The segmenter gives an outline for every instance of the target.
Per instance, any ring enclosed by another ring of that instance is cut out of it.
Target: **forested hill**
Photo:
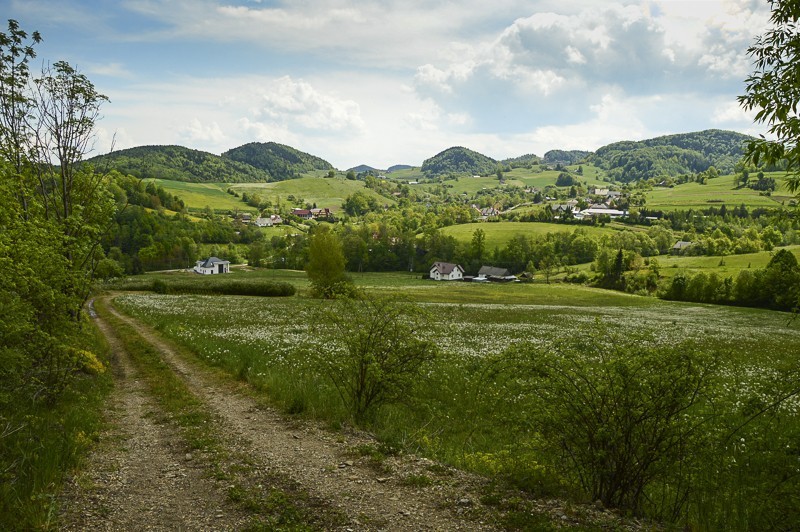
[[[155,178],[188,182],[266,182],[272,180],[269,172],[246,164],[201,151],[173,145],[165,146],[142,146],[118,151],[87,159],[99,171],[115,169],[122,173],[140,178]]]
[[[451,147],[430,158],[425,160],[421,168],[422,172],[431,177],[443,175],[457,174],[466,175],[485,175],[490,174],[496,171],[498,166],[498,162],[491,158],[463,147]]]
[[[546,152],[543,159],[545,163],[551,164],[555,164],[559,163],[567,165],[572,165],[580,163],[588,157],[593,152],[578,150],[571,150],[567,151],[563,150],[551,150]]]
[[[672,135],[640,141],[625,141],[613,143],[598,149],[589,159],[593,164],[606,170],[609,176],[616,180],[628,182],[637,180],[703,172],[713,166],[721,173],[731,173],[742,155],[744,143],[754,138],[737,132],[719,130],[707,130],[698,132]]]
[[[541,160],[539,157],[534,154],[527,154],[521,156],[510,158],[505,159],[501,161],[503,165],[509,166],[512,168],[529,167],[540,164]]]
[[[330,163],[320,158],[298,150],[292,147],[272,142],[264,143],[252,142],[227,151],[221,155],[225,159],[248,164],[256,168],[269,172],[273,180],[279,181],[298,177],[302,174],[316,170],[330,170],[335,169]]]

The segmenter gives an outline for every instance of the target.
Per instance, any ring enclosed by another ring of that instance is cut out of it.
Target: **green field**
[[[736,447],[725,446],[727,431],[742,424],[750,406],[769,404],[782,389],[800,348],[800,321],[787,319],[787,314],[763,310],[680,303],[570,285],[520,284],[490,285],[425,281],[410,274],[354,274],[355,282],[371,295],[399,294],[418,302],[431,320],[418,337],[433,343],[440,353],[402,403],[381,408],[368,427],[390,446],[408,449],[499,479],[510,479],[541,497],[562,496],[567,477],[558,477],[561,462],[541,448],[538,434],[529,430],[536,398],[525,385],[530,376],[508,367],[515,380],[495,380],[494,372],[510,363],[506,349],[524,347],[542,356],[574,341],[600,346],[585,353],[588,358],[624,345],[631,357],[644,350],[660,350],[681,356],[691,352],[714,361],[708,409],[680,415],[697,417],[709,445],[691,449],[696,471],[685,478],[694,489],[681,519],[706,524],[696,529],[719,529],[736,521],[736,529],[763,529],[764,523],[783,515],[798,481],[782,479],[783,467],[797,467],[792,445],[797,435],[800,404],[796,396],[782,404],[779,421],[759,417],[736,429]],[[296,297],[278,298],[223,296],[128,294],[117,297],[118,306],[190,349],[201,360],[224,369],[293,414],[321,418],[336,427],[347,422],[349,413],[325,371],[327,357],[342,357],[343,349],[325,319],[338,303],[308,298],[308,283],[303,272],[257,270],[237,272],[224,277],[289,281],[300,288]],[[652,493],[669,494],[670,484],[654,484]],[[169,282],[170,276],[149,274],[146,279],[161,278]],[[194,275],[198,284],[217,281]],[[763,507],[763,497],[769,497],[770,508]],[[657,512],[659,501],[655,497],[651,507]],[[717,496],[703,498],[704,489]]]
[[[531,236],[540,236],[548,233],[573,232],[578,228],[585,229],[589,235],[596,238],[606,234],[610,234],[618,230],[612,227],[604,227],[535,222],[503,222],[472,223],[449,226],[442,229],[443,235],[452,236],[461,242],[469,243],[476,229],[484,230],[486,249],[491,250],[496,247],[502,248],[514,237],[520,234]]]
[[[258,194],[264,199],[270,199],[275,203],[278,198],[285,202],[290,194],[308,204],[315,204],[320,208],[328,208],[335,211],[340,210],[343,202],[350,195],[356,192],[361,191],[372,197],[376,198],[379,204],[394,204],[395,201],[382,196],[370,189],[365,188],[363,181],[348,180],[342,177],[326,178],[311,176],[307,176],[297,179],[267,183],[249,183],[231,184],[230,187],[238,193]]]
[[[386,174],[386,176],[389,180],[405,183],[411,181],[418,181],[426,177],[421,171],[420,167],[415,167],[396,171]]]
[[[537,166],[532,169],[516,168],[504,174],[504,181],[502,185],[495,175],[480,177],[463,176],[456,179],[445,180],[443,184],[456,194],[466,194],[471,196],[482,190],[501,190],[506,187],[535,188],[541,190],[548,186],[554,186],[560,171],[550,170],[540,171]],[[582,183],[586,183],[587,187],[600,186],[605,186],[609,184],[599,179],[600,170],[590,165],[583,165],[584,176],[575,175]],[[433,190],[437,185],[418,185],[425,190]],[[578,165],[569,167],[572,172],[577,171]]]
[[[738,189],[734,188],[734,175],[728,175],[709,180],[705,186],[694,182],[681,184],[671,188],[657,187],[646,194],[646,208],[655,210],[672,211],[692,208],[697,209],[703,209],[711,207],[719,207],[724,203],[728,208],[744,204],[750,209],[758,207],[773,208],[791,198],[781,184],[772,196],[760,196],[759,192],[746,187]],[[769,175],[775,178],[778,183],[782,183],[782,173],[774,173]]]
[[[386,198],[365,187],[363,181],[351,181],[340,176],[333,178],[323,178],[319,176],[307,176],[297,179],[267,183],[240,183],[236,184],[220,183],[191,183],[157,179],[151,180],[171,194],[179,196],[190,211],[199,211],[209,206],[218,211],[238,211],[254,213],[258,210],[246,204],[238,198],[226,192],[230,188],[238,193],[259,194],[263,199],[275,202],[279,200],[285,205],[290,205],[286,198],[291,195],[304,203],[315,204],[321,208],[326,207],[334,211],[339,210],[346,197],[355,192],[362,191],[378,200],[380,204],[395,204],[394,200]]]
[[[724,257],[716,256],[707,256],[687,257],[670,255],[658,257],[662,276],[670,277],[679,272],[696,273],[702,272],[709,273],[716,273],[723,277],[736,277],[741,270],[749,268],[762,268],[766,267],[776,250],[771,252],[764,251],[757,253],[734,255],[729,255]],[[800,246],[789,246],[784,249],[791,250],[800,261]]]
[[[225,183],[192,183],[158,179],[147,179],[146,183],[153,182],[171,194],[180,197],[190,211],[199,211],[208,206],[217,211],[238,211],[256,213],[256,209],[249,206],[237,198],[227,193],[229,185]]]

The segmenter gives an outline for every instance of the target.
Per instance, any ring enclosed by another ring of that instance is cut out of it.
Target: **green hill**
[[[128,174],[143,179],[155,178],[175,181],[200,183],[205,182],[266,182],[271,180],[269,172],[246,164],[201,151],[173,145],[165,146],[143,146],[122,150],[91,158],[87,161],[101,171],[115,169],[124,174]]]
[[[366,164],[362,164],[348,169],[348,171],[352,171],[357,174],[370,172],[376,174],[386,172],[383,170],[377,169]]]
[[[452,147],[443,151],[431,158],[425,160],[421,168],[422,172],[430,177],[453,174],[460,175],[485,175],[490,174],[496,171],[498,165],[497,161],[479,153],[463,147]]]
[[[719,130],[706,130],[699,132],[671,135],[640,141],[625,141],[613,143],[598,149],[589,159],[595,165],[605,170],[610,177],[616,180],[626,182],[638,180],[703,172],[714,166],[720,174],[732,173],[735,165],[743,153],[743,145],[753,138],[736,132]]]
[[[335,169],[330,163],[320,158],[298,150],[292,147],[272,142],[265,143],[253,142],[234,148],[223,153],[221,158],[246,164],[269,173],[274,181],[278,181],[300,177],[303,174],[312,172],[316,170],[330,170]]]
[[[551,150],[546,152],[543,159],[544,162],[550,164],[555,164],[560,163],[566,165],[572,165],[577,164],[585,160],[593,152],[578,150]]]
[[[403,170],[407,170],[412,168],[414,167],[410,165],[399,164],[391,166],[387,169],[387,173],[389,173]]]
[[[512,158],[508,158],[501,161],[503,165],[507,165],[513,168],[529,167],[531,166],[540,164],[541,161],[539,157],[534,154],[528,154]]]

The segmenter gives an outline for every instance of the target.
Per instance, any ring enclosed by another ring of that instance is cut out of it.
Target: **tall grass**
[[[87,324],[84,344],[78,347],[94,353],[106,369],[98,373],[80,373],[54,404],[13,401],[11,408],[0,411],[0,530],[23,530],[46,529],[54,526],[58,516],[58,497],[67,474],[78,465],[104,425],[102,413],[103,402],[112,388],[111,374],[108,370],[108,346],[95,326]]]
[[[653,516],[710,531],[740,521],[749,528],[799,522],[789,511],[800,476],[784,479],[797,446],[793,439],[800,434],[800,405],[796,399],[785,404],[780,411],[765,410],[765,415],[748,418],[772,401],[776,393],[799,381],[793,370],[800,341],[798,323],[787,324],[783,316],[774,312],[669,303],[648,298],[606,298],[590,290],[581,305],[576,291],[558,297],[541,292],[538,306],[531,291],[527,297],[498,298],[490,304],[472,302],[502,289],[438,284],[417,293],[416,297],[455,302],[425,304],[433,317],[424,337],[435,342],[443,354],[414,384],[404,403],[385,406],[371,420],[370,429],[386,441],[507,481],[541,496],[561,495],[591,502],[578,484],[548,461],[531,414],[532,402],[505,381],[496,380],[487,359],[500,357],[511,346],[529,342],[544,350],[560,345],[567,338],[579,337],[600,343],[608,341],[607,328],[622,337],[645,338],[636,347],[681,345],[689,339],[703,348],[723,352],[715,387],[714,411],[708,411],[716,446],[695,450],[703,467],[688,474],[692,499],[674,512],[662,506]],[[339,357],[339,347],[329,334],[329,325],[316,320],[317,308],[328,303],[298,298],[274,300],[228,297],[134,295],[118,298],[119,305],[194,351],[203,361],[225,368],[232,376],[250,382],[290,413],[324,418],[336,427],[351,420],[334,387],[313,361],[321,355]],[[649,496],[675,501],[675,494],[668,486],[652,489]],[[521,368],[510,368],[514,378],[524,381],[531,376]],[[729,433],[737,438],[737,448],[723,443]],[[767,414],[781,417],[773,430]],[[376,278],[367,282],[385,291]],[[522,285],[507,293],[529,291]],[[656,508],[660,505],[648,502],[641,508]],[[409,293],[414,289],[404,284],[400,290]]]

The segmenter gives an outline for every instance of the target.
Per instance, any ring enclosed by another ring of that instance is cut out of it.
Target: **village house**
[[[230,262],[216,257],[209,257],[208,259],[202,260],[198,260],[193,270],[195,273],[207,275],[210,274],[216,274],[229,273]]]
[[[257,227],[270,227],[282,224],[283,221],[280,215],[274,214],[267,217],[260,217],[255,220],[254,223]]]
[[[436,262],[431,266],[430,273],[430,278],[437,281],[455,280],[459,280],[463,279],[464,269],[462,266],[456,264],[443,262]]]
[[[313,218],[313,215],[310,209],[293,209],[291,213],[293,215],[305,220],[309,220]]]

